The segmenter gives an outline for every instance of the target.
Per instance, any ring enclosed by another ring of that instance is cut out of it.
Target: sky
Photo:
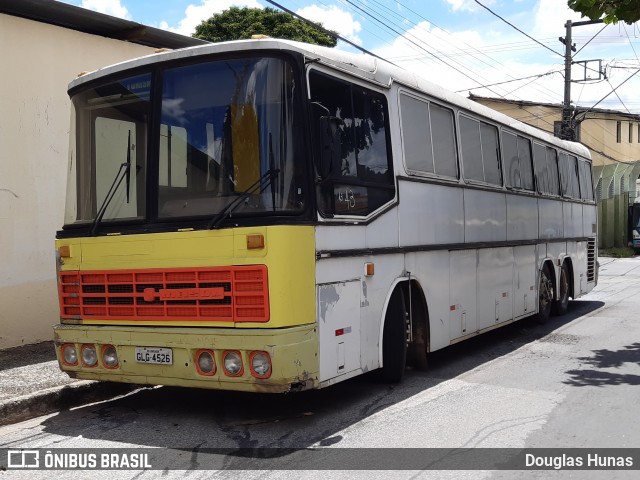
[[[564,97],[564,46],[558,38],[566,35],[565,23],[589,20],[568,9],[564,0],[275,0],[282,6],[338,32],[348,40],[402,67],[423,75],[433,82],[463,94],[560,104]],[[616,25],[597,24],[573,27],[572,35],[576,48],[574,63],[572,70],[571,102],[577,106],[602,108],[640,114],[640,26],[621,23]],[[192,35],[200,22],[233,6],[254,8],[275,7],[265,0],[65,0],[71,4],[185,35]],[[339,42],[337,48],[354,51],[346,42]]]

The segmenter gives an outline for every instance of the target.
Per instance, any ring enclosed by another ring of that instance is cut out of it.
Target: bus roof
[[[435,98],[441,99],[448,103],[539,139],[586,158],[590,158],[589,150],[582,144],[559,139],[545,131],[526,124],[444,88],[420,76],[371,55],[351,53],[327,47],[281,39],[264,38],[260,39],[241,40],[208,44],[174,50],[163,51],[108,66],[78,77],[69,84],[69,91],[85,83],[107,75],[130,69],[162,62],[227,52],[244,51],[258,51],[263,50],[297,52],[318,62],[389,88],[394,83],[401,84]]]

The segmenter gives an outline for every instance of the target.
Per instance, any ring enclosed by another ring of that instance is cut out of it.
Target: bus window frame
[[[309,157],[312,161],[311,172],[315,172],[316,179],[313,191],[316,218],[322,222],[345,222],[363,224],[367,224],[394,207],[399,203],[398,173],[396,167],[396,158],[391,137],[391,123],[393,119],[391,114],[389,93],[390,87],[367,81],[359,77],[347,74],[343,75],[341,71],[332,69],[330,65],[315,63],[309,63],[305,69],[306,91],[305,104],[306,102],[309,137]],[[320,164],[316,149],[313,145],[315,140],[312,131],[316,122],[313,116],[311,84],[310,77],[312,73],[317,73],[334,81],[368,90],[384,98],[384,112],[385,116],[384,129],[388,172],[392,178],[388,184],[375,184],[371,182],[354,182],[353,186],[366,188],[370,187],[393,190],[393,195],[389,200],[370,212],[366,215],[349,215],[335,212],[334,198],[332,197],[330,211],[325,211],[321,206],[319,186],[324,183],[330,183],[341,186],[350,185],[349,177],[344,177],[346,181],[339,177],[331,174],[326,178],[318,178],[318,168]]]

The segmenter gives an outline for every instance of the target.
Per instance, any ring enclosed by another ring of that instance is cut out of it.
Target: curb
[[[8,425],[78,406],[105,400],[128,393],[141,387],[140,385],[106,382],[100,382],[88,380],[82,380],[68,385],[48,389],[0,402],[0,426]]]

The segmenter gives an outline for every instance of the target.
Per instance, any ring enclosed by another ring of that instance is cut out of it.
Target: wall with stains
[[[68,83],[80,72],[93,70],[106,65],[152,53],[153,48],[83,33],[42,23],[0,14],[0,263],[0,349],[52,339],[52,325],[58,322],[57,293],[53,244],[56,231],[62,226],[66,185],[70,104],[66,91]]]

